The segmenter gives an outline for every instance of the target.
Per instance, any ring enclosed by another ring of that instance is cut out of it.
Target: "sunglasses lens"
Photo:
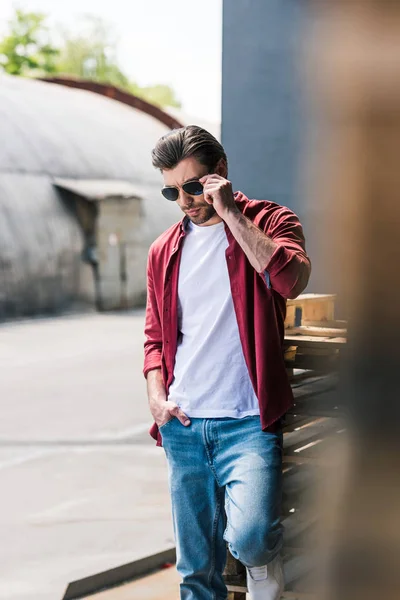
[[[203,194],[203,185],[198,181],[192,181],[194,182],[189,182],[183,185],[182,187],[185,192],[190,195],[195,196]]]
[[[162,188],[161,192],[164,197],[168,200],[172,201],[176,201],[179,195],[179,192],[177,188],[171,187],[164,187],[166,188]]]

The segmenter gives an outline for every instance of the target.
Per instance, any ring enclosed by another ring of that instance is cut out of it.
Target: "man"
[[[145,329],[145,366],[150,410],[155,421],[150,433],[164,449],[167,457],[177,555],[177,569],[182,577],[181,600],[226,600],[227,592],[222,575],[225,566],[227,549],[246,566],[249,592],[251,600],[274,600],[280,598],[284,584],[280,553],[283,527],[280,523],[282,476],[282,433],[281,418],[294,400],[286,373],[282,351],[286,299],[296,297],[307,286],[310,270],[301,224],[293,212],[272,202],[249,200],[240,192],[233,193],[227,177],[227,159],[223,146],[209,133],[195,125],[171,131],[161,138],[152,152],[153,165],[161,171],[164,180],[163,195],[167,200],[176,201],[185,214],[184,218],[161,235],[151,246],[148,259],[148,294]]]

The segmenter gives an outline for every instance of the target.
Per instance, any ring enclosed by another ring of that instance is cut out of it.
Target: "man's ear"
[[[214,171],[217,174],[226,179],[227,177],[228,172],[227,169],[227,163],[224,158],[221,158],[217,164],[217,165]]]

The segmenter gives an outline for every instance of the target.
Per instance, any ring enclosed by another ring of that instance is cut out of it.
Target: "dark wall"
[[[229,163],[229,175],[235,189],[239,189],[252,198],[268,199],[289,207],[299,215],[305,230],[308,250],[313,263],[313,275],[307,291],[332,292],[328,282],[324,281],[323,269],[317,263],[317,241],[315,219],[310,218],[313,210],[306,200],[302,179],[304,168],[304,156],[307,140],[310,135],[310,120],[305,105],[305,92],[301,64],[305,36],[311,23],[310,4],[303,0],[224,0],[223,9],[222,117],[222,142],[227,152]]]

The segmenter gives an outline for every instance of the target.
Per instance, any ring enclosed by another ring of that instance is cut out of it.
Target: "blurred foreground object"
[[[312,83],[309,95],[318,123],[323,129],[320,133],[320,145],[315,153],[310,181],[312,199],[324,198],[326,206],[324,226],[326,266],[344,297],[349,325],[348,352],[342,375],[342,396],[349,409],[349,445],[340,483],[326,480],[325,496],[330,545],[323,600],[399,599],[400,595],[400,571],[398,567],[400,552],[400,462],[399,439],[400,385],[400,346],[397,338],[400,333],[400,171],[399,167],[400,109],[400,3],[393,0],[336,0],[336,2],[310,2],[318,16],[306,62]]]

